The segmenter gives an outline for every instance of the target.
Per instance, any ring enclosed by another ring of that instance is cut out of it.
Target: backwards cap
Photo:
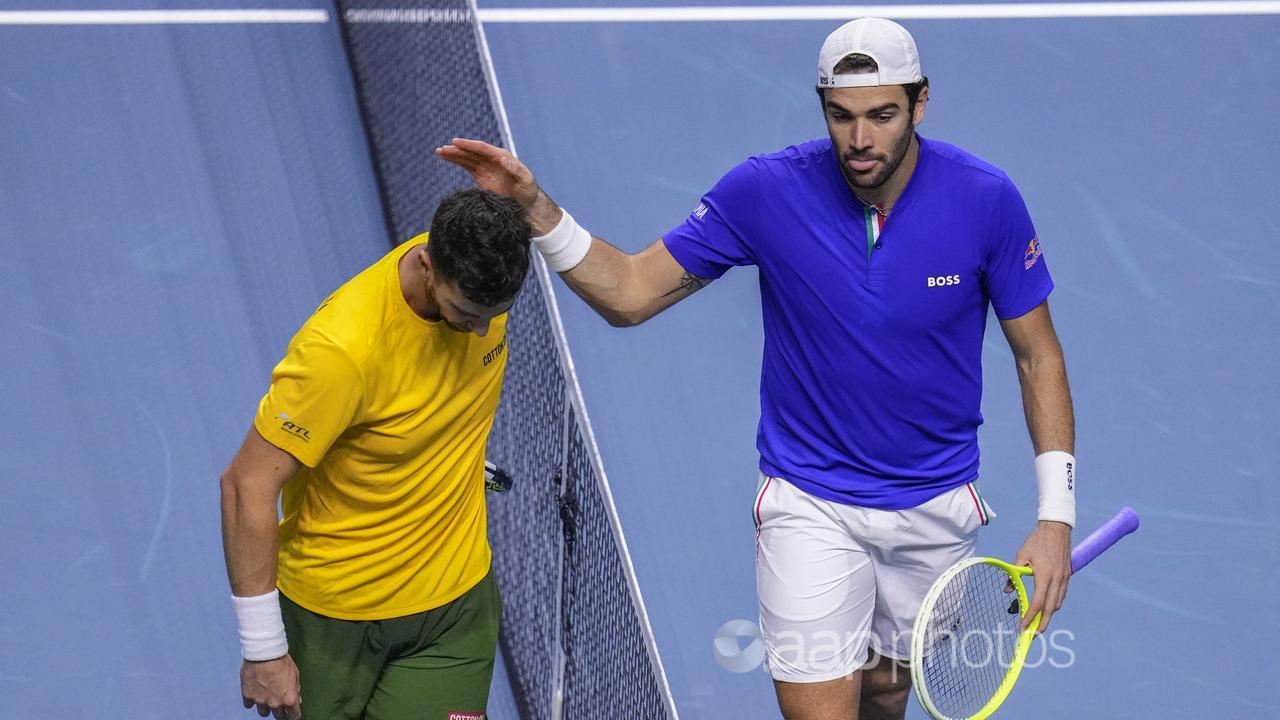
[[[820,50],[818,88],[836,88],[910,84],[922,80],[919,57],[915,42],[907,30],[900,25],[887,19],[864,17],[845,24],[829,35]],[[879,67],[877,72],[835,75],[834,68],[845,56],[856,53],[865,55],[873,59]]]

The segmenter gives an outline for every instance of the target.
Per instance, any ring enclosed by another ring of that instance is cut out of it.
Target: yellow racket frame
[[[919,701],[928,714],[936,720],[984,720],[992,715],[1007,698],[1023,667],[1026,656],[1040,622],[1040,614],[1036,615],[1032,623],[1019,636],[1010,665],[1001,683],[991,698],[982,708],[972,715],[961,718],[943,714],[934,706],[922,677],[924,632],[928,620],[945,586],[957,575],[971,567],[984,564],[993,565],[1006,573],[1009,577],[1024,617],[1029,607],[1029,600],[1022,578],[1033,573],[1031,568],[1016,566],[994,558],[980,557],[960,562],[945,571],[933,585],[926,596],[916,617],[913,628],[910,664],[913,688]]]

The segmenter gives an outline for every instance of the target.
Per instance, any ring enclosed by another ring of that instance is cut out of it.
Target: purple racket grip
[[[1140,526],[1139,516],[1133,509],[1126,506],[1107,522],[1095,531],[1073,549],[1071,556],[1073,573],[1078,572],[1108,549],[1124,536],[1133,532]]]

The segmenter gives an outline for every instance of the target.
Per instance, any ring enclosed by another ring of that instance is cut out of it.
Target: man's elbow
[[[1020,376],[1027,377],[1048,373],[1056,375],[1065,372],[1065,361],[1060,348],[1046,348],[1034,353],[1029,353],[1015,358],[1016,367]]]
[[[632,327],[641,324],[651,317],[651,314],[636,312],[617,312],[607,314],[605,318],[609,325],[616,328],[621,328]]]
[[[235,505],[242,496],[242,489],[241,478],[229,467],[222,471],[219,480],[220,497],[224,508]]]
[[[221,472],[219,479],[220,496],[222,507],[226,510],[235,510],[261,502],[260,498],[263,489],[260,482],[256,482],[253,475],[239,471],[235,462]]]
[[[618,308],[603,314],[607,322],[612,326],[618,328],[633,327],[644,323],[659,313],[663,309],[650,304],[638,305],[625,308]]]
[[[220,477],[220,508],[224,526],[241,528],[250,527],[268,527],[278,522],[277,507],[279,491],[272,492],[272,484],[263,482],[263,477],[227,470]]]
[[[630,300],[625,302],[614,303],[610,306],[597,307],[598,312],[612,327],[619,328],[633,327],[641,324],[654,316],[659,311],[651,303],[638,300]]]

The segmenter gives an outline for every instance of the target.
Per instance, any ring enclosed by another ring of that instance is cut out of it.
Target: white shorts
[[[760,621],[769,672],[774,679],[789,682],[819,682],[847,676],[867,663],[869,648],[882,656],[904,661],[909,658],[910,636],[915,616],[929,588],[947,567],[973,555],[977,530],[995,516],[971,483],[946,492],[914,508],[898,511],[870,509],[819,499],[778,478],[762,476],[754,507],[757,530],[756,560]]]

